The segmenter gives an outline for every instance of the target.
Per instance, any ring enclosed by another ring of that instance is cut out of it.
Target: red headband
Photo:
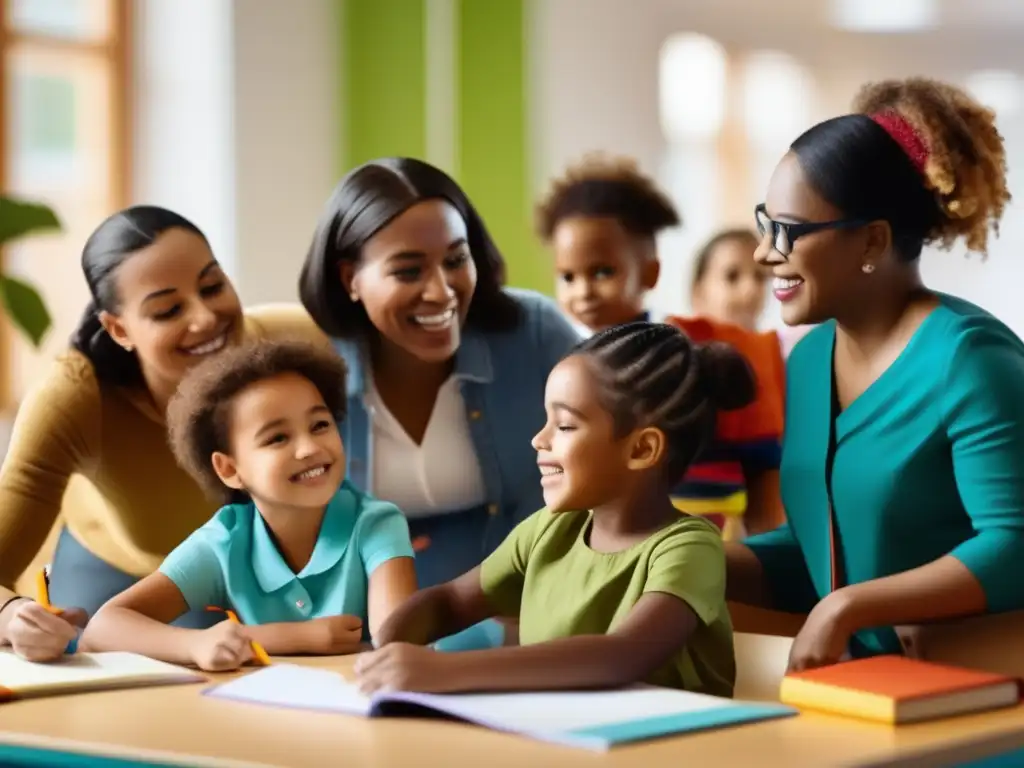
[[[924,174],[925,167],[929,156],[928,148],[920,134],[903,116],[893,110],[870,115],[871,119],[879,125],[897,142],[920,173]]]

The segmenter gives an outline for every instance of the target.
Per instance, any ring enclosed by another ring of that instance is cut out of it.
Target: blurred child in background
[[[719,231],[708,240],[696,256],[691,283],[691,304],[695,315],[739,326],[757,332],[769,289],[770,274],[754,261],[753,255],[760,242],[760,237],[749,229],[733,228]],[[776,330],[783,357],[787,357],[795,344],[813,326],[803,325],[790,327],[784,325]]]
[[[597,154],[586,157],[555,181],[538,206],[537,219],[539,236],[552,247],[557,277],[557,295],[560,306],[585,335],[639,319],[653,320],[645,302],[648,293],[656,286],[660,269],[655,238],[663,231],[682,223],[672,200],[630,159]],[[757,379],[756,401],[744,408],[720,415],[715,440],[691,466],[684,481],[675,489],[674,500],[679,509],[711,517],[722,528],[728,518],[733,521],[726,532],[729,538],[739,538],[745,531],[769,530],[781,522],[778,479],[784,396],[784,368],[778,338],[774,333],[761,333],[719,318],[670,316],[662,320],[680,329],[697,342],[721,341],[730,344],[747,360]],[[761,313],[755,306],[749,313]],[[753,268],[752,247],[749,262]]]
[[[671,201],[640,173],[632,160],[592,154],[570,169],[556,182],[538,208],[538,228],[541,238],[553,248],[557,281],[556,293],[559,304],[584,337],[611,326],[633,321],[651,319],[645,305],[646,295],[657,283],[660,270],[655,237],[662,231],[680,224],[680,218]]]
[[[755,332],[765,307],[768,290],[769,273],[754,261],[753,256],[760,240],[749,228],[723,229],[711,237],[698,252],[694,262],[691,286],[691,304],[695,315],[721,322],[734,324]]]

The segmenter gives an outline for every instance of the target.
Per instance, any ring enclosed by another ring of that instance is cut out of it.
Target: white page
[[[54,662],[40,663],[27,661],[17,656],[12,650],[0,650],[0,686],[16,691],[24,691],[58,687],[63,688],[105,683],[123,680],[130,681],[188,679],[203,679],[200,675],[184,668],[131,653],[118,652],[96,653],[81,653],[65,656]]]
[[[206,692],[212,697],[280,707],[318,710],[349,714],[365,715],[369,713],[370,700],[359,692],[357,688],[338,673],[327,670],[311,668],[290,664],[274,664],[210,689]]]
[[[538,733],[560,732],[657,717],[735,706],[731,700],[689,692],[648,686],[636,686],[631,688],[611,691],[549,692],[491,694],[463,694],[441,695],[403,693],[378,697],[384,701],[405,701],[420,704],[457,717],[503,729]],[[285,664],[276,664],[210,689],[207,694],[214,697],[267,705],[365,715],[369,713],[372,702],[337,672]]]
[[[681,714],[737,706],[731,700],[678,690],[645,686],[636,686],[626,689],[606,691],[552,692],[440,695],[403,694],[400,699],[422,703],[461,718],[503,729],[537,734],[564,732],[661,716]]]

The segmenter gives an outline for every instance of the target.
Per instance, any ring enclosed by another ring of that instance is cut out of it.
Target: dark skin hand
[[[615,632],[604,635],[578,636],[538,644],[450,654],[435,651],[422,646],[496,615],[480,586],[479,567],[449,583],[424,590],[414,595],[388,619],[379,635],[381,649],[361,655],[355,666],[358,685],[365,694],[398,690],[443,693],[501,690],[505,691],[604,688],[618,687],[645,679],[665,663],[686,644],[699,623],[692,609],[681,599],[662,593],[645,593]]]
[[[842,657],[853,634],[860,630],[872,627],[911,625],[979,614],[986,611],[986,597],[979,582],[961,562],[952,556],[945,556],[929,564],[901,573],[845,587],[829,595],[818,603],[808,616],[803,628],[794,641],[789,660],[789,670],[794,671],[810,669],[835,663]]]
[[[838,662],[846,652],[851,637],[858,631],[873,627],[913,625],[979,614],[986,610],[986,598],[979,582],[958,559],[946,556],[931,563],[905,572],[844,587],[827,596],[815,605],[795,638],[789,661],[789,670],[797,671],[824,666]],[[727,543],[727,599],[741,604],[764,608],[772,608],[770,596],[766,590],[761,565],[751,550],[741,544]]]

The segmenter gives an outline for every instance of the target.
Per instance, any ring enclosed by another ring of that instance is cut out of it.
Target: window
[[[89,233],[103,218],[128,203],[130,145],[128,128],[129,0],[0,0],[2,15],[0,30],[0,96],[4,105],[0,145],[0,181],[6,194],[42,201],[53,207],[62,223],[62,233],[28,239],[4,252],[4,269],[35,284],[45,298],[54,322],[41,350],[36,350],[5,325],[0,336],[0,397],[6,407],[18,402],[27,388],[40,379],[55,354],[63,349],[87,302],[88,293],[79,266],[79,253]]]
[[[662,130],[668,141],[674,143],[714,138],[721,128],[725,117],[727,90],[727,57],[724,48],[714,39],[698,34],[684,33],[671,36],[663,44],[660,53],[659,95]]]
[[[763,50],[752,52],[745,57],[741,90],[742,115],[751,157],[749,182],[752,199],[760,201],[774,168],[792,141],[812,124],[814,88],[811,76],[797,59],[780,51]]]

